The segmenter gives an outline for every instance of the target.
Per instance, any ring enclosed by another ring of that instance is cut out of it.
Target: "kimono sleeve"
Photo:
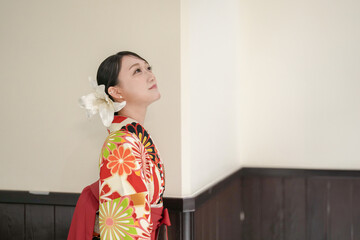
[[[138,138],[128,132],[117,131],[109,135],[102,148],[100,159],[100,185],[99,189],[100,193],[99,219],[100,233],[101,239],[150,239],[152,225],[150,215],[150,209],[148,183],[143,172],[143,158],[147,156],[146,150],[142,146]]]

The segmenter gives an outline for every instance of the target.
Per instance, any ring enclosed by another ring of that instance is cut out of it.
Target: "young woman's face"
[[[119,80],[119,87],[123,98],[127,103],[127,105],[142,105],[147,106],[160,98],[160,93],[158,89],[156,80],[155,76],[152,72],[149,64],[143,60],[131,55],[122,57],[121,68],[118,78]]]

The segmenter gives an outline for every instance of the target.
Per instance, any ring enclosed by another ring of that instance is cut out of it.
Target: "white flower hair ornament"
[[[113,102],[105,92],[105,85],[97,85],[96,81],[89,76],[89,81],[91,86],[94,90],[94,92],[87,95],[83,96],[79,99],[79,103],[81,107],[87,109],[87,115],[89,118],[98,113],[98,111],[103,124],[107,127],[110,126],[114,118],[114,112],[120,111],[127,103],[124,101],[120,103],[118,102]]]

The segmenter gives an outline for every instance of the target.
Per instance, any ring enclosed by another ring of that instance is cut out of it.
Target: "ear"
[[[108,88],[108,92],[111,97],[117,102],[121,102],[125,100],[124,99],[121,93],[121,92],[120,88],[115,86],[112,86]]]

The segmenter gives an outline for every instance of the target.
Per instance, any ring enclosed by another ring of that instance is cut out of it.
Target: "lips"
[[[155,84],[148,89],[152,89],[157,88],[157,84]]]

